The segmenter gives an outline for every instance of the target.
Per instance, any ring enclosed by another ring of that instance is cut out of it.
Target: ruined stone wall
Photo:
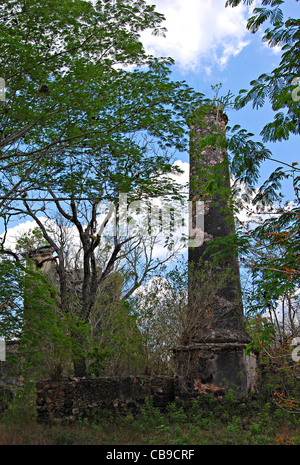
[[[56,381],[46,381],[37,383],[37,405],[38,417],[40,421],[67,420],[74,421],[79,418],[88,418],[94,415],[98,415],[105,414],[105,411],[117,412],[128,411],[132,413],[137,413],[140,409],[146,398],[152,396],[153,400],[155,406],[161,407],[165,406],[174,399],[174,387],[173,378],[169,377],[157,377],[153,378],[131,377],[122,378],[116,377],[105,377],[103,378],[77,378],[66,380]]]
[[[190,399],[205,395],[212,394],[217,397],[221,397],[226,393],[226,389],[210,385],[202,385],[199,380],[190,380],[187,384],[185,379],[177,377],[160,376],[148,377],[131,377],[124,378],[116,377],[63,379],[59,381],[46,380],[37,383],[37,398],[36,398],[38,418],[40,422],[76,421],[80,418],[90,418],[99,419],[104,416],[107,412],[124,414],[129,413],[135,414],[139,413],[147,398],[152,398],[153,406],[162,409],[166,408],[168,404],[178,399]]]

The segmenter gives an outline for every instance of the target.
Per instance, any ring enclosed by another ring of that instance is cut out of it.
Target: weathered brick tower
[[[245,356],[245,349],[250,340],[243,328],[243,313],[238,260],[233,248],[230,244],[230,238],[234,232],[234,220],[231,202],[230,180],[227,154],[224,143],[227,118],[224,112],[211,108],[199,109],[199,113],[194,115],[190,123],[190,200],[200,200],[204,202],[204,242],[199,247],[189,248],[188,257],[190,270],[188,319],[192,322],[189,326],[190,334],[184,334],[182,345],[174,350],[176,373],[185,379],[193,381],[191,386],[196,383],[211,384],[228,387],[247,394],[252,388],[255,375],[255,357]],[[202,273],[200,287],[205,287],[207,270],[207,278],[219,288],[212,301],[210,296],[197,291],[197,273]],[[212,253],[208,249],[209,245],[219,240],[219,251],[222,251],[222,261],[214,265]],[[195,209],[191,215],[195,216]]]

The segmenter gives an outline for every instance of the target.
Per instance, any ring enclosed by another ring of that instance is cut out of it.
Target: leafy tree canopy
[[[269,102],[274,112],[274,119],[261,129],[262,142],[254,142],[252,134],[238,126],[231,128],[228,146],[231,156],[231,172],[241,181],[246,183],[251,196],[244,195],[244,200],[253,206],[257,214],[268,213],[257,227],[253,227],[241,240],[242,248],[242,258],[253,273],[253,309],[265,310],[269,308],[276,308],[281,297],[291,299],[299,285],[299,242],[300,218],[299,199],[300,169],[297,161],[291,164],[275,159],[271,150],[264,144],[282,142],[299,134],[300,120],[299,92],[300,34],[300,20],[296,18],[284,18],[284,0],[261,0],[261,6],[254,7],[252,16],[248,20],[247,27],[253,34],[265,26],[262,38],[270,47],[279,46],[282,50],[280,64],[270,73],[263,74],[251,82],[249,90],[242,89],[235,101],[235,108],[239,109],[251,102],[253,109],[259,109]],[[262,162],[268,159],[276,163],[277,167],[262,185],[258,185]],[[286,178],[291,180],[295,197],[283,205],[282,183]],[[243,3],[249,5],[253,4],[253,0],[227,0],[226,6],[236,6]]]
[[[111,182],[105,191],[110,199],[120,190],[127,192],[134,187],[153,185],[155,176],[150,173],[171,171],[171,166],[166,153],[170,148],[184,150],[187,143],[184,124],[186,113],[199,97],[183,83],[171,82],[169,77],[172,60],[168,58],[157,59],[145,53],[138,34],[145,29],[151,29],[154,34],[163,34],[162,15],[156,12],[154,7],[141,0],[99,1],[92,3],[82,0],[60,2],[55,0],[47,2],[14,0],[0,5],[1,53],[1,76],[6,82],[6,102],[0,107],[1,133],[0,149],[1,193],[0,206],[4,206],[14,198],[38,189],[40,197],[43,190],[74,196],[83,194],[89,198],[101,198],[99,186]],[[142,167],[136,176],[135,170],[139,163]]]
[[[164,34],[165,30],[162,26],[163,16],[143,0],[100,0],[93,2],[81,0],[15,1],[2,2],[0,9],[0,60],[1,78],[5,80],[6,88],[5,102],[0,106],[0,213],[6,231],[12,219],[30,218],[37,223],[46,241],[53,248],[59,277],[60,313],[70,314],[66,252],[62,233],[58,239],[43,225],[42,217],[55,221],[63,232],[65,227],[74,227],[80,239],[78,247],[82,255],[82,295],[75,326],[88,322],[100,285],[112,270],[129,238],[114,237],[110,247],[106,264],[100,273],[97,261],[97,252],[103,244],[103,234],[97,229],[98,205],[106,200],[117,204],[119,193],[128,193],[129,200],[174,193],[175,189],[167,175],[177,170],[173,167],[173,152],[186,150],[188,146],[188,128],[186,122],[188,115],[202,98],[184,83],[170,81],[172,58],[156,58],[146,53],[140,39],[140,33],[148,28],[155,34]],[[4,233],[0,246],[1,256],[19,259],[18,253],[7,250]],[[77,333],[78,344],[82,346],[83,336]]]

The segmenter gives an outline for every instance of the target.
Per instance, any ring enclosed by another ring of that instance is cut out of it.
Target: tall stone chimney
[[[205,384],[213,384],[217,386],[225,386],[245,393],[252,389],[255,369],[255,360],[245,355],[245,348],[251,340],[243,328],[243,311],[238,259],[230,240],[235,231],[231,197],[228,157],[225,146],[225,128],[228,120],[226,115],[220,110],[210,107],[194,115],[190,123],[190,200],[204,202],[204,240],[201,246],[188,249],[189,277],[189,300],[188,319],[195,322],[190,325],[191,332],[190,337],[186,334],[181,346],[174,350],[176,372],[179,376]],[[210,269],[208,279],[215,283],[217,291],[214,300],[200,292],[197,297],[197,275],[202,272],[201,281],[205,284],[205,276],[202,271]],[[213,254],[208,247],[215,241],[220,241],[219,249],[222,253],[222,262],[213,263]],[[195,215],[195,209],[191,215]]]

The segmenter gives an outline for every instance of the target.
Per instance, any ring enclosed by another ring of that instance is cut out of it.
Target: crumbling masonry
[[[160,376],[156,377],[100,378],[65,378],[58,381],[45,380],[37,383],[37,410],[40,421],[50,421],[64,419],[76,420],[77,417],[87,416],[100,409],[139,411],[147,397],[153,396],[155,406],[163,407],[177,399],[188,399],[210,394],[221,398],[229,387],[246,395],[254,388],[256,375],[256,360],[254,356],[245,354],[245,350],[250,340],[243,327],[243,314],[238,259],[228,240],[234,233],[234,218],[230,200],[231,196],[228,161],[226,151],[219,142],[225,141],[225,127],[228,119],[223,112],[211,108],[204,115],[201,109],[190,124],[190,200],[204,200],[204,227],[203,242],[199,247],[189,247],[188,259],[191,270],[189,305],[190,317],[194,319],[195,303],[199,318],[190,338],[174,349],[175,372],[173,377]],[[213,258],[209,246],[221,239],[226,247],[223,263],[211,267],[216,284],[223,272],[229,268],[232,276],[219,291],[213,303],[203,311],[203,303],[194,299],[193,292],[194,280],[204,263],[212,263]],[[33,258],[42,271],[53,276],[53,280],[57,279],[51,258],[51,249],[46,247],[38,251]],[[209,191],[208,185],[215,187]]]
[[[234,237],[234,219],[231,201],[230,178],[227,153],[222,144],[225,140],[225,127],[228,121],[226,115],[220,110],[210,108],[204,115],[202,110],[194,117],[190,125],[190,200],[204,200],[204,236],[203,243],[199,247],[189,248],[188,259],[191,272],[190,295],[193,291],[193,278],[204,264],[211,263],[213,258],[209,246],[215,241],[222,239],[227,239],[227,244],[223,241],[225,247],[223,261],[217,265],[212,265],[212,271],[217,282],[226,270],[230,270],[231,276],[219,293],[213,305],[201,313],[202,302],[197,302],[197,311],[202,315],[192,339],[189,343],[175,349],[175,355],[177,374],[188,380],[197,380],[201,383],[211,383],[218,386],[224,385],[241,392],[246,393],[252,389],[255,378],[255,369],[256,361],[253,355],[245,356],[245,350],[250,340],[243,328],[243,312],[240,281],[238,260],[233,248],[230,244],[230,238]],[[196,316],[191,314],[191,319]],[[192,301],[188,304],[192,307]]]

